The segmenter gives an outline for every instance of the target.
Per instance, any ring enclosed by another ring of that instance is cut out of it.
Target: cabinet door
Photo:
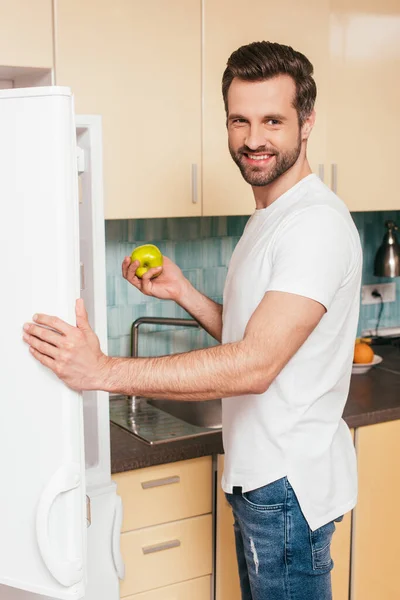
[[[57,0],[56,63],[56,79],[58,84],[70,86],[75,95],[77,113],[102,114],[103,126],[105,196],[105,219],[194,216],[201,214],[201,180],[200,176],[201,126],[201,0],[170,0],[167,5],[164,0],[115,0],[111,2],[95,0]]]
[[[221,83],[223,72],[230,54],[241,45],[261,40],[278,41],[304,53],[313,62],[318,90],[317,110],[317,121],[309,143],[309,158],[313,170],[318,172],[318,165],[325,162],[326,136],[325,108],[327,87],[326,80],[329,61],[328,43],[329,21],[329,8],[327,0],[310,0],[303,2],[284,0],[277,4],[267,0],[253,0],[250,10],[245,10],[241,0],[205,0],[204,19],[204,76],[203,155],[203,215],[227,215],[250,214],[254,209],[254,201],[251,187],[245,182],[229,154],[225,121],[226,117],[222,98]]]
[[[0,65],[16,67],[33,67],[52,68],[53,64],[52,2],[52,0],[0,0]]]
[[[331,164],[337,164],[337,192],[352,211],[382,210],[399,209],[398,180],[400,121],[399,117],[400,83],[395,74],[399,71],[400,49],[400,3],[396,0],[383,0],[379,2],[368,0],[331,0],[331,53],[328,138],[329,160]]]
[[[240,600],[241,596],[237,562],[236,558],[235,541],[233,525],[234,521],[232,511],[223,491],[220,483],[224,465],[224,456],[219,454],[218,460],[217,495],[216,552],[216,600]]]
[[[400,580],[398,571],[400,551],[400,520],[398,516],[398,510],[400,490],[400,420],[357,429],[356,442],[358,457],[359,487],[359,498],[355,513],[355,522],[353,538],[352,577],[352,600],[374,600],[378,599],[393,600],[400,598]]]

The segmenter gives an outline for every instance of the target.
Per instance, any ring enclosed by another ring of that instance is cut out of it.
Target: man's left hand
[[[70,325],[57,317],[41,314],[34,315],[34,323],[25,323],[23,339],[29,344],[32,355],[42,364],[50,369],[70,388],[77,391],[102,389],[102,379],[106,370],[109,359],[101,350],[98,337],[90,327],[83,299],[77,299],[76,304],[76,327]]]

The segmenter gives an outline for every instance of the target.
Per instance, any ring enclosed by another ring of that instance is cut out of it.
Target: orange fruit
[[[374,357],[374,353],[371,347],[367,343],[361,342],[355,343],[353,362],[360,364],[360,363],[364,364],[371,363]]]

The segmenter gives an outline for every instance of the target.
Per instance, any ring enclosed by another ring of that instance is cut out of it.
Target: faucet
[[[133,322],[131,329],[131,356],[135,359],[138,355],[138,344],[139,326],[142,324],[154,324],[180,326],[196,327],[201,328],[200,324],[194,319],[183,318],[161,317],[140,317]]]

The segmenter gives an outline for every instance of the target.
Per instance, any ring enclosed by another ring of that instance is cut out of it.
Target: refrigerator
[[[2,482],[0,489],[0,600],[53,600],[57,599],[114,600],[119,599],[119,580],[125,573],[119,547],[122,512],[122,505],[110,472],[109,395],[100,391],[79,393],[68,388],[56,375],[33,358],[22,338],[22,326],[38,312],[56,316],[75,326],[75,300],[83,296],[91,325],[99,337],[103,352],[107,352],[105,245],[103,201],[101,116],[75,115],[73,95],[69,88],[51,86],[0,91],[0,193],[2,209],[0,243],[2,269],[0,301],[2,320],[0,348],[0,368],[2,388],[0,428],[0,458]]]

